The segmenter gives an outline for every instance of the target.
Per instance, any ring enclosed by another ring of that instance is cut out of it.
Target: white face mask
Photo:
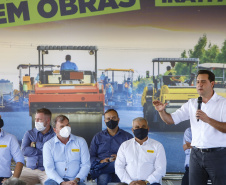
[[[60,131],[60,133],[59,133],[61,137],[68,138],[70,136],[71,132],[71,127],[67,126],[63,127]]]
[[[46,129],[46,127],[44,127],[44,123],[42,122],[35,122],[35,127],[38,131],[42,131]]]

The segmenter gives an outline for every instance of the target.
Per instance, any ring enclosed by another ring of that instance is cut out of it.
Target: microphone
[[[197,110],[200,110],[201,109],[202,101],[202,97],[201,96],[197,98],[199,99],[197,100],[198,106]],[[199,122],[199,119],[196,120]]]

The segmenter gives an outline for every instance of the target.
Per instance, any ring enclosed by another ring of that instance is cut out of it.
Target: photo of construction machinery
[[[97,54],[98,48],[95,46],[37,46],[38,53],[39,75],[39,82],[35,84],[35,94],[29,94],[29,112],[32,117],[32,127],[34,127],[34,123],[35,113],[38,108],[46,107],[46,108],[50,109],[53,114],[53,118],[60,114],[66,115],[69,119],[73,134],[84,137],[89,145],[91,140],[96,133],[102,130],[102,115],[104,111],[104,98],[103,87],[97,83]],[[49,53],[60,52],[58,51],[70,50],[70,52],[78,52],[85,51],[93,56],[93,60],[95,63],[95,69],[92,71],[81,70],[77,71],[62,71],[58,70],[54,71],[50,70],[45,70],[44,65],[44,55]]]
[[[20,107],[27,108],[28,110],[29,102],[29,94],[34,94],[35,90],[35,83],[38,83],[39,81],[39,74],[37,71],[38,68],[39,70],[39,65],[37,64],[21,64],[17,66],[17,68],[19,71],[19,90],[14,90],[14,100],[13,102],[14,106],[18,106]],[[45,64],[43,68],[53,70],[54,68],[58,68],[61,66],[59,65]],[[35,76],[31,74],[31,69],[35,70]]]
[[[105,98],[105,108],[107,108],[124,109],[133,107],[133,78],[134,70],[132,69],[118,69],[109,68],[105,69],[101,69],[99,70],[103,72],[102,73],[100,77],[100,81],[103,85],[104,86]]]
[[[0,109],[1,111],[7,108],[11,102],[13,97],[13,83],[8,80],[2,79],[0,81]]]
[[[148,120],[150,128],[154,128],[158,131],[184,131],[190,124],[189,120],[184,122],[186,123],[182,123],[175,126],[167,125],[161,119],[158,113],[155,109],[152,102],[158,100],[163,103],[167,103],[166,112],[171,113],[175,111],[191,98],[197,98],[198,96],[196,89],[196,83],[195,74],[191,72],[194,66],[198,66],[199,62],[199,58],[155,58],[152,60],[153,68],[153,83],[145,87],[142,96],[141,105],[142,103],[144,117]],[[176,63],[182,63],[186,63],[189,68],[189,75],[175,75],[176,71],[175,71],[174,67]],[[170,66],[172,72],[167,75],[160,75],[160,69],[164,68],[166,72],[166,65]],[[172,83],[172,79],[173,77],[179,80]]]

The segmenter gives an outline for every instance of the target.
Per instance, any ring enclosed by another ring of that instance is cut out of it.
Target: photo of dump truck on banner
[[[97,54],[98,48],[95,46],[39,46],[37,47],[39,59],[39,82],[35,84],[35,93],[29,95],[29,108],[30,116],[32,116],[32,127],[34,127],[34,121],[36,110],[43,107],[50,109],[53,115],[53,118],[60,114],[66,115],[69,118],[72,131],[73,134],[84,137],[89,145],[91,140],[96,133],[102,130],[102,115],[104,111],[104,100],[103,87],[97,83]],[[76,51],[85,51],[93,56],[95,64],[95,68],[94,71],[86,71],[55,70],[45,70],[44,65],[44,55],[49,53],[48,52],[50,49],[53,53],[57,51],[67,50]]]
[[[164,103],[168,103],[166,109],[167,112],[170,113],[174,112],[190,99],[193,98],[197,98],[198,96],[196,89],[196,82],[195,75],[192,71],[199,63],[199,58],[155,58],[152,60],[153,68],[153,84],[149,84],[149,85],[145,87],[142,95],[142,99],[141,103],[143,107],[143,111],[144,117],[148,120],[150,128],[154,128],[158,131],[184,131],[190,125],[190,121],[185,121],[185,123],[174,126],[167,125],[160,118],[158,113],[155,109],[152,102],[158,100]],[[174,67],[176,63],[186,63],[189,68],[189,75],[176,75],[176,71],[175,71]],[[160,68],[164,67],[166,66],[161,64],[168,64],[166,71],[164,75],[160,75]],[[157,63],[157,73],[155,70],[155,66]]]

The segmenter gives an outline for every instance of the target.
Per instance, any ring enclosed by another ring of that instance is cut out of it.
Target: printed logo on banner
[[[135,10],[140,10],[140,0],[79,0],[1,0],[0,5],[0,27],[7,27],[40,23],[55,21],[84,17],[107,14],[123,12]]]
[[[226,5],[226,0],[155,0],[155,5],[158,6],[215,6]]]

